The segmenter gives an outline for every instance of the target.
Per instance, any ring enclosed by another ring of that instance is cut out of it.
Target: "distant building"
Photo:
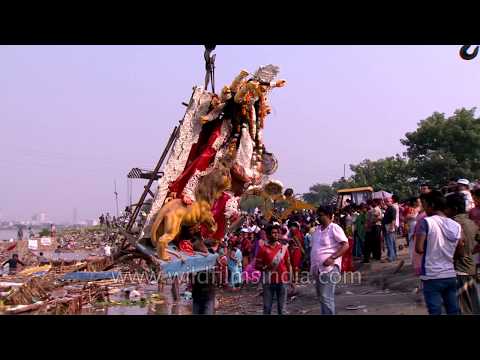
[[[33,215],[31,219],[33,224],[40,224],[47,223],[48,220],[47,215],[46,213],[39,213],[34,215]]]
[[[86,220],[85,222],[87,226],[96,226],[98,225],[98,221],[96,220]]]

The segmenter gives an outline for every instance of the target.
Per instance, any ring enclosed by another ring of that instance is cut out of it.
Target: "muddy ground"
[[[422,294],[418,290],[419,280],[414,275],[406,250],[401,250],[399,254],[399,258],[395,263],[374,262],[367,264],[361,264],[359,260],[355,261],[355,265],[358,271],[353,277],[347,276],[344,282],[337,286],[336,295],[336,306],[338,315],[427,315]],[[178,315],[186,315],[191,314],[191,300],[184,297],[179,301],[173,301],[169,286],[165,287],[164,291],[159,293],[156,285],[152,284],[144,288],[144,293],[147,300],[145,304],[135,304],[129,306],[117,305],[107,307],[84,309],[83,314],[126,315],[130,314],[139,315],[169,314]],[[263,311],[263,300],[261,294],[261,285],[249,285],[236,292],[226,289],[217,289],[217,315],[260,315]],[[296,286],[296,292],[289,297],[287,303],[287,314],[296,315],[320,315],[320,307],[313,284],[304,284]],[[121,302],[122,295],[118,294],[117,301]],[[181,293],[185,292],[185,285],[181,286]],[[272,313],[276,315],[276,309],[274,305]]]
[[[399,259],[393,263],[372,262],[368,264],[363,264],[359,261],[355,261],[355,265],[361,276],[355,275],[353,284],[350,277],[346,277],[345,282],[338,285],[336,291],[336,310],[339,315],[427,315],[421,292],[418,292],[419,280],[415,277],[409,259],[407,250],[399,251]],[[219,305],[216,314],[249,314],[253,315],[262,314],[263,305],[260,286],[247,286],[238,292],[220,291],[218,295]],[[295,295],[289,297],[287,303],[287,313],[294,315],[320,315],[320,307],[313,284],[297,285],[297,291]],[[276,314],[275,305],[271,313]],[[404,265],[400,267],[402,260]]]

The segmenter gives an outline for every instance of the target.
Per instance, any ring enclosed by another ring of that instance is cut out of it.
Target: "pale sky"
[[[183,116],[185,109],[181,102],[189,100],[194,85],[203,85],[204,77],[203,45],[189,46],[0,46],[0,165],[2,169],[0,180],[0,213],[3,219],[28,220],[34,213],[46,212],[50,220],[57,222],[71,221],[76,207],[79,220],[97,218],[101,212],[115,213],[113,186],[116,179],[120,208],[124,209],[127,199],[127,174],[132,167],[153,169],[173,128]],[[216,50],[216,89],[228,84],[242,68],[254,72],[258,66],[272,63],[280,66],[280,77],[287,80],[287,87],[273,90],[270,100],[274,112],[267,118],[264,136],[267,147],[279,159],[279,170],[273,177],[301,194],[316,182],[330,183],[343,175],[343,164],[354,164],[366,159],[376,159],[404,152],[399,140],[408,131],[413,131],[419,121],[438,111],[451,115],[455,109],[479,105],[480,60],[464,61],[458,55],[459,46],[219,46]],[[135,180],[133,200],[137,200],[145,181]]]

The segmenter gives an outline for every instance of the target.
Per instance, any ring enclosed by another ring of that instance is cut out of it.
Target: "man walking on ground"
[[[363,263],[369,263],[370,257],[371,253],[374,259],[380,261],[381,259],[381,234],[382,214],[381,210],[379,206],[380,202],[377,199],[370,202],[371,208],[367,213],[366,238],[364,255],[364,259]]]
[[[16,274],[17,270],[17,265],[20,264],[24,267],[26,266],[19,258],[17,254],[13,254],[11,259],[10,259],[6,261],[2,264],[2,269],[8,262],[9,266],[9,274],[12,275]]]
[[[459,314],[456,275],[453,259],[456,249],[462,235],[461,226],[456,222],[446,217],[444,212],[446,205],[445,199],[441,193],[437,191],[433,191],[423,196],[427,217],[421,220],[415,236],[416,238],[415,249],[417,253],[422,255],[422,264],[420,277],[422,281],[424,297],[430,315],[440,315],[442,312],[442,304],[445,308],[447,314],[452,315]]]
[[[480,314],[480,307],[478,295],[476,287],[476,265],[472,253],[473,249],[478,243],[478,226],[468,216],[465,210],[465,200],[463,194],[458,193],[447,196],[446,200],[446,209],[445,214],[461,225],[463,235],[461,245],[464,245],[458,247],[454,257],[454,265],[457,276],[457,293],[461,314]]]
[[[40,252],[39,255],[38,262],[39,260],[39,265],[41,266],[50,264],[50,261],[45,257],[43,252]]]
[[[348,239],[340,226],[332,222],[334,210],[331,206],[320,206],[317,211],[318,218],[320,223],[312,237],[311,264],[311,275],[315,278],[317,294],[320,298],[321,310],[322,315],[335,315],[335,285],[340,282],[341,278],[340,272],[341,268],[342,258],[349,248]]]
[[[366,217],[367,209],[366,204],[362,203],[359,207],[359,213],[356,218],[354,222],[354,250],[353,255],[362,258],[363,256],[363,252],[365,245],[365,233]]]
[[[395,222],[396,232],[398,232],[400,227],[400,207],[398,202],[399,200],[398,196],[394,194],[391,199],[392,199],[392,205],[395,209],[396,213]]]
[[[197,315],[215,315],[215,310],[216,288],[215,273],[211,271],[202,271],[204,272],[199,272],[192,275],[192,314]]]
[[[311,240],[312,236],[310,232],[310,226],[308,225],[304,225],[302,233],[303,231],[304,235],[304,254],[305,254],[302,265],[302,269],[309,269],[310,256],[311,244]]]
[[[480,188],[478,188],[474,190],[473,189],[472,196],[474,200],[475,207],[469,211],[469,218],[475,222],[480,229]],[[476,244],[478,245],[472,250],[474,260],[475,260],[477,271],[477,273],[480,265],[480,244]]]
[[[385,214],[382,220],[383,230],[384,228],[385,239],[387,250],[388,261],[391,262],[395,261],[397,257],[396,244],[396,216],[397,212],[393,204],[392,199],[389,198],[385,200],[387,207]]]
[[[270,315],[272,308],[274,295],[276,295],[277,301],[277,312],[279,315],[284,314],[287,297],[287,286],[291,278],[291,268],[288,249],[288,245],[282,245],[279,240],[280,238],[280,226],[276,225],[272,225],[267,228],[267,242],[259,250],[255,259],[255,268],[262,272],[264,315]]]

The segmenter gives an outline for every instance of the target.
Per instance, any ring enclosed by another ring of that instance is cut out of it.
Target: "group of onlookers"
[[[443,306],[448,314],[480,314],[478,286],[478,275],[480,247],[480,188],[472,185],[467,179],[459,179],[449,183],[442,191],[431,189],[428,184],[421,184],[419,196],[411,198],[399,204],[395,195],[390,198],[369,200],[366,204],[350,205],[342,210],[341,217],[344,227],[353,229],[354,239],[353,256],[363,257],[363,262],[368,264],[371,260],[392,262],[397,260],[397,251],[407,246],[416,276],[420,278],[426,305],[430,314],[440,314]],[[398,235],[403,235],[406,241],[404,245],[397,242]],[[382,249],[386,250],[386,258],[382,260]]]
[[[334,294],[336,285],[339,281],[338,277],[342,269],[342,255],[346,254],[349,248],[349,241],[342,228],[334,222],[334,207],[330,206],[320,207],[316,212],[308,210],[292,213],[288,219],[283,220],[273,217],[268,221],[261,215],[249,216],[241,229],[228,237],[219,250],[220,261],[227,276],[228,281],[224,281],[222,285],[228,286],[234,291],[238,291],[242,285],[251,282],[261,283],[264,303],[264,314],[270,314],[272,310],[273,300],[277,299],[277,314],[284,314],[288,294],[295,294],[302,270],[308,271],[315,281],[315,287],[320,300],[322,314],[335,314]]]

